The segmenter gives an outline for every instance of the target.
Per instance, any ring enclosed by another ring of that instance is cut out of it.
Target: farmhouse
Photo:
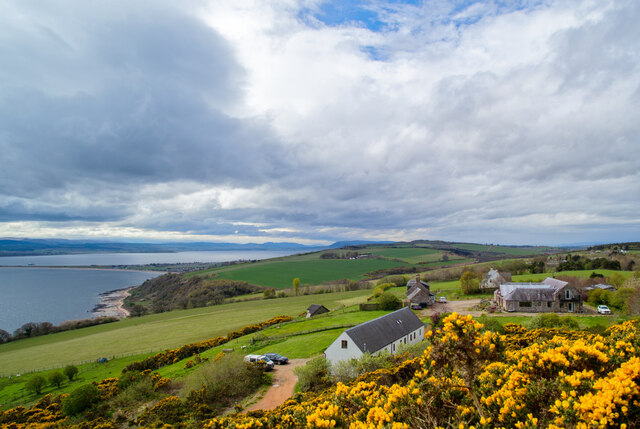
[[[551,278],[547,278],[539,283],[515,283],[509,282],[501,284],[498,289],[494,292],[494,298],[499,307],[506,311],[531,312],[582,312],[582,297],[580,292],[573,286],[567,282]]]
[[[313,304],[308,307],[306,317],[308,318],[321,314],[330,312],[327,308],[322,305],[317,304]]]
[[[430,285],[427,283],[420,280],[420,276],[418,274],[416,278],[408,281],[407,284],[406,298],[410,305],[415,304],[419,305],[424,308],[435,303],[435,299],[436,295],[430,291]]]
[[[416,344],[424,338],[424,324],[407,306],[401,309],[346,330],[325,350],[325,357],[329,362],[334,363],[360,357],[365,353],[376,354],[385,350],[391,353],[395,353],[401,344]]]
[[[501,284],[505,283],[510,282],[512,278],[510,273],[501,273],[491,267],[487,274],[484,275],[482,280],[479,285],[480,289],[489,289],[494,290],[498,288]]]

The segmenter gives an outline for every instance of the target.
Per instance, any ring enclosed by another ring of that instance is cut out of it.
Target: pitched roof
[[[413,285],[407,292],[407,299],[412,300],[417,297],[421,295],[422,295],[428,298],[430,296],[434,296],[436,295],[420,285]]]
[[[529,283],[511,282],[505,283],[499,286],[500,294],[505,301],[515,300],[516,301],[554,301],[554,296],[560,289],[568,284],[568,282],[548,277],[540,283],[528,282]]]
[[[423,322],[407,307],[401,309],[346,330],[345,332],[362,352],[374,353],[395,341],[424,326]]]
[[[553,278],[551,278],[547,277],[546,279],[542,281],[542,283],[550,286],[557,289],[560,289],[568,284],[568,282]]]
[[[406,287],[407,285],[407,289],[409,289],[414,286],[416,285],[416,280],[415,278],[408,281]],[[421,280],[420,283],[420,285],[427,288],[428,291],[430,289],[430,285],[427,283]]]
[[[311,316],[320,310],[324,309],[324,311],[321,311],[321,313],[328,312],[330,311],[325,307],[322,305],[316,304],[312,304],[308,307],[307,311]]]

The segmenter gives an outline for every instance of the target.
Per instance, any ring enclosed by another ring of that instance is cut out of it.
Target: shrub
[[[401,302],[398,297],[391,293],[384,293],[379,297],[378,301],[380,305],[380,310],[393,310],[397,309],[401,306]]]
[[[95,403],[99,401],[100,397],[99,389],[93,384],[87,384],[76,389],[68,396],[63,399],[62,404],[62,409],[65,415],[72,416],[77,414],[85,410]]]
[[[304,366],[295,368],[294,371],[298,378],[298,385],[301,391],[305,392],[310,391],[321,391],[328,387],[332,384],[329,378],[329,365],[327,361],[323,356],[320,356],[311,360]]]
[[[393,275],[379,280],[376,284],[376,286],[380,286],[386,284],[393,284],[393,287],[398,286],[406,286],[407,282],[407,277],[403,275]]]
[[[539,314],[532,318],[527,325],[529,329],[552,328],[556,328],[563,327],[571,329],[577,329],[579,326],[578,322],[573,318],[569,316],[561,317],[557,314],[553,313],[542,313],[544,314]]]
[[[479,318],[478,317],[478,321],[484,325],[483,330],[496,332],[501,334],[504,333],[504,328],[502,324],[495,318],[483,316]]]
[[[465,271],[460,278],[461,291],[465,294],[472,294],[479,293],[480,291],[479,287],[481,276],[471,271]]]
[[[58,389],[62,383],[65,379],[65,377],[60,371],[56,371],[56,372],[51,373],[48,378],[49,384],[52,386],[56,386]]]
[[[44,377],[40,375],[33,375],[27,382],[25,386],[26,389],[36,394],[40,394],[45,385],[46,385],[46,381]]]
[[[70,380],[68,381],[73,381],[73,379],[78,373],[78,369],[76,366],[72,365],[67,365],[63,370],[63,374]]]
[[[224,354],[214,362],[201,367],[189,376],[185,382],[185,386],[182,391],[183,395],[187,397],[187,403],[191,408],[196,409],[201,405],[206,405],[215,410],[221,410],[232,405],[238,400],[254,393],[259,386],[268,381],[268,377],[265,377],[263,368],[256,365],[245,363],[239,355],[229,354]]]

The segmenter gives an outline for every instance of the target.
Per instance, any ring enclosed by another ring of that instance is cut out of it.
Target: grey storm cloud
[[[178,180],[190,180],[211,183],[252,184],[272,177],[284,162],[279,149],[267,126],[257,120],[233,118],[223,111],[241,99],[244,73],[224,39],[201,21],[164,5],[134,3],[123,10],[106,2],[81,4],[62,2],[46,11],[46,5],[6,4],[2,19],[5,36],[0,46],[4,66],[0,70],[3,83],[0,89],[0,149],[4,157],[0,174],[0,191],[7,201],[12,198],[25,198],[32,202],[47,200],[50,192],[75,190],[89,198],[93,193],[108,194],[110,189],[119,188],[124,195],[130,186]],[[32,215],[27,204],[4,203],[5,216],[14,211],[17,218]],[[111,209],[101,208],[106,217],[118,208],[118,201],[110,198]],[[63,203],[56,194],[51,198]],[[53,209],[50,218],[58,218]],[[80,209],[74,205],[68,211]]]
[[[640,58],[640,3],[632,1],[575,2],[535,2],[527,7],[507,8],[479,0],[467,8],[462,2],[433,1],[418,5],[371,3],[386,23],[376,32],[348,23],[333,27],[300,16],[307,3],[238,2],[87,2],[5,3],[0,8],[0,81],[0,222],[48,221],[59,226],[84,221],[209,236],[243,234],[247,236],[323,240],[350,238],[434,238],[520,243],[550,243],[597,240],[640,240]],[[367,47],[385,54],[371,59]],[[214,20],[202,18],[208,6]]]

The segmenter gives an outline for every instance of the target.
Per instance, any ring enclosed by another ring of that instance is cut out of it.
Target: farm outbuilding
[[[309,318],[320,314],[327,313],[331,311],[322,305],[317,304],[313,304],[308,307],[306,317]]]

